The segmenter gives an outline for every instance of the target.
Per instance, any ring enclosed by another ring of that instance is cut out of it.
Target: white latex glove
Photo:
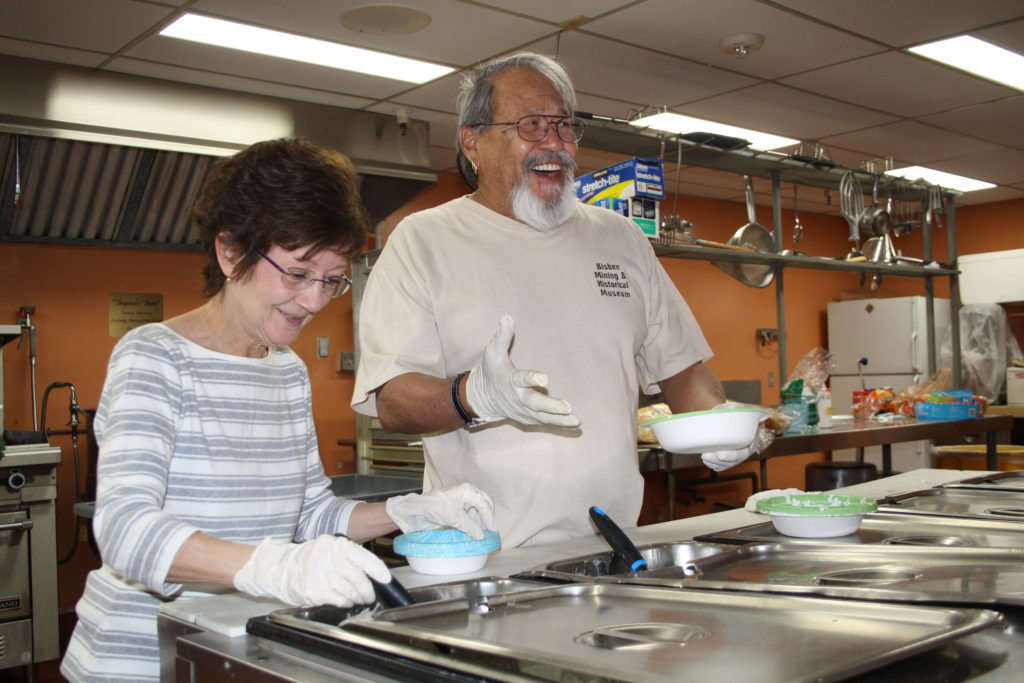
[[[765,423],[770,414],[766,411],[763,416],[753,439],[749,445],[743,449],[708,452],[701,455],[702,462],[711,469],[717,472],[725,470],[744,461],[753,454],[761,452],[771,444],[775,437],[774,431]],[[715,407],[720,408],[736,407],[744,404],[728,402]]]
[[[496,522],[493,502],[488,495],[471,484],[465,482],[449,487],[432,490],[422,494],[409,494],[388,498],[385,505],[386,513],[404,533],[448,527],[458,529],[478,540],[483,538],[485,530],[496,530]]]
[[[533,387],[546,387],[548,379],[545,373],[529,370],[519,370],[510,361],[509,350],[514,333],[514,321],[510,315],[503,315],[499,322],[498,330],[485,349],[481,364],[471,371],[467,380],[467,400],[481,420],[492,421],[508,418],[523,424],[544,424],[572,428],[579,426],[580,420],[567,401],[548,396]]]
[[[238,590],[257,597],[269,597],[293,606],[315,606],[325,604],[347,607],[356,604],[372,604],[375,600],[375,591],[366,574],[383,583],[390,581],[390,573],[385,564],[372,553],[349,539],[324,534],[313,540],[303,543],[281,543],[268,538],[259,544],[248,561],[235,575],[233,583]]]

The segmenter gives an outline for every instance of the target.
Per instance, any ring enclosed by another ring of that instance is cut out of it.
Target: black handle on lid
[[[388,607],[403,607],[415,604],[414,600],[405,588],[398,580],[392,577],[388,583],[383,583],[368,576],[375,590],[376,595],[382,604]]]
[[[378,600],[384,605],[388,607],[402,607],[411,605],[416,602],[411,596],[406,589],[393,575],[387,583],[383,583],[368,575],[367,576],[373,587]],[[334,534],[335,537],[344,538],[350,540],[345,534],[339,532]]]
[[[602,535],[617,555],[622,559],[632,572],[644,570],[648,568],[647,562],[642,556],[636,547],[621,529],[601,508],[594,506],[589,509],[590,515]]]

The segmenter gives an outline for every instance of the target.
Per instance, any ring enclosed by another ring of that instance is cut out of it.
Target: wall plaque
[[[108,309],[109,325],[109,333],[111,337],[119,337],[134,328],[150,322],[159,322],[163,320],[163,294],[127,293],[111,293],[109,297]]]

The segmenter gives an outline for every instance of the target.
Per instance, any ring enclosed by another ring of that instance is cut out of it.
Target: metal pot
[[[756,221],[753,186],[750,176],[745,176],[745,196],[748,222],[737,231],[727,243],[733,247],[760,253],[776,254],[777,250],[774,238],[770,232]],[[746,285],[757,288],[767,287],[774,279],[774,268],[769,264],[729,262],[713,262],[715,266]]]
[[[872,205],[863,210],[858,218],[858,226],[861,234],[876,237],[881,237],[888,234],[892,225],[892,220],[889,212],[880,206],[878,200],[878,189],[879,179],[877,175],[873,181],[872,196]]]

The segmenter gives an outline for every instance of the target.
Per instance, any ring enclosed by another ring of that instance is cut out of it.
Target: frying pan
[[[775,242],[771,233],[756,221],[753,186],[750,176],[745,176],[745,196],[748,222],[737,231],[727,243],[733,247],[760,253],[777,253]],[[748,286],[762,288],[770,284],[774,277],[774,271],[771,265],[766,264],[713,262],[715,266]]]

